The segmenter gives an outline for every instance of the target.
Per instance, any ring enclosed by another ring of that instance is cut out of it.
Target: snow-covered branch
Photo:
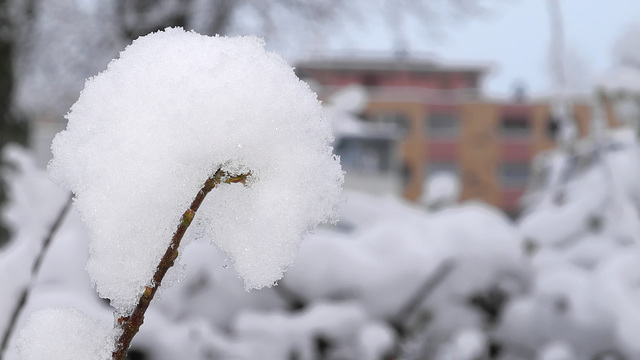
[[[167,272],[173,265],[178,256],[178,250],[181,241],[192,222],[197,211],[207,195],[216,186],[222,184],[241,183],[245,184],[250,173],[237,175],[231,175],[221,170],[217,170],[214,175],[207,180],[189,207],[183,214],[180,222],[165,253],[161,259],[153,276],[152,285],[147,287],[140,297],[138,303],[134,309],[130,314],[120,316],[116,321],[122,332],[117,341],[115,350],[113,354],[113,359],[120,360],[125,358],[128,349],[133,338],[144,321],[144,315]]]
[[[68,115],[68,127],[55,138],[52,146],[54,157],[49,166],[50,175],[58,183],[75,194],[75,204],[92,237],[87,270],[100,295],[109,299],[115,308],[116,328],[111,334],[115,345],[114,359],[122,358],[164,276],[186,244],[181,241],[192,220],[204,226],[214,242],[230,256],[247,289],[271,286],[294,261],[302,235],[319,223],[335,219],[335,207],[341,198],[342,170],[329,145],[332,137],[328,120],[316,96],[279,56],[264,50],[264,43],[256,37],[210,37],[174,28],[137,39],[112,62],[106,71],[88,80],[82,93]],[[245,183],[245,187],[231,186],[237,182]]]

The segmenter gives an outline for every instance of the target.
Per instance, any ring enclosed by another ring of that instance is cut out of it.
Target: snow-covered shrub
[[[580,140],[565,149],[555,149],[543,155],[537,160],[537,167],[544,175],[534,192],[529,195],[529,206],[520,220],[519,227],[526,239],[532,258],[534,281],[530,291],[508,303],[495,336],[505,345],[505,353],[510,356],[545,359],[598,359],[607,356],[630,359],[640,357],[638,318],[640,307],[636,293],[639,276],[640,242],[640,148],[633,124],[606,130],[605,116],[615,116],[615,113],[602,111],[599,106],[609,106],[608,102],[615,89],[634,79],[609,77],[609,87],[600,88],[607,93],[598,95],[603,104],[595,106],[592,116],[593,131],[589,138]]]

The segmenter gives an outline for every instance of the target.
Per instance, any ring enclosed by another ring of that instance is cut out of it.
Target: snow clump
[[[22,359],[27,360],[47,359],[52,360],[80,359],[89,360],[103,360],[111,357],[112,346],[113,342],[111,328],[103,327],[98,321],[91,318],[85,314],[73,309],[50,309],[39,310],[31,315],[26,325],[22,330],[18,342],[18,346]]]
[[[170,28],[137,39],[110,63],[107,70],[88,80],[79,98],[67,116],[68,128],[57,135],[52,144],[53,158],[49,165],[50,176],[56,183],[75,193],[75,204],[92,236],[87,270],[100,295],[111,300],[112,305],[122,312],[131,311],[146,286],[150,286],[152,277],[185,211],[207,179],[219,169],[233,175],[250,172],[248,184],[221,184],[207,196],[195,219],[205,225],[213,241],[230,256],[247,289],[272,285],[294,261],[302,234],[317,224],[335,219],[335,206],[340,200],[343,175],[338,159],[332,154],[330,124],[315,94],[296,77],[291,67],[277,54],[265,51],[263,40],[255,37],[210,37],[176,28]]]

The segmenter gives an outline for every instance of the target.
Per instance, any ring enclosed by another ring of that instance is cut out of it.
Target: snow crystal
[[[150,285],[152,276],[184,212],[208,178],[221,168],[230,172],[251,171],[248,184],[226,184],[215,189],[208,195],[195,219],[205,224],[214,242],[229,254],[247,289],[272,285],[293,262],[302,233],[321,222],[334,219],[334,206],[339,201],[343,174],[329,144],[332,139],[330,124],[316,96],[277,54],[265,51],[263,41],[255,37],[210,37],[172,27],[138,39],[109,64],[107,70],[86,82],[85,88],[67,116],[68,128],[55,137],[52,147],[54,157],[48,166],[52,179],[75,194],[75,205],[81,214],[92,238],[87,269],[101,296],[109,298],[120,311],[131,311],[144,287]]]
[[[90,318],[85,314],[73,309],[44,309],[31,315],[26,325],[21,331],[18,345],[22,359],[27,360],[45,360],[70,359],[101,360],[110,358],[113,345],[111,330],[103,327],[96,321]]]

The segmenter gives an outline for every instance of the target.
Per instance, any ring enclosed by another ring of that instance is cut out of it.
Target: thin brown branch
[[[144,320],[145,313],[150,304],[166,273],[173,266],[178,254],[178,249],[181,241],[186,231],[190,225],[197,211],[208,193],[216,186],[222,183],[241,183],[246,185],[246,181],[250,173],[232,176],[220,169],[218,169],[205,183],[189,207],[183,214],[180,222],[173,236],[170,244],[161,260],[153,277],[152,285],[147,287],[141,296],[137,305],[131,313],[127,316],[120,316],[117,320],[116,326],[120,328],[122,332],[118,340],[114,351],[112,354],[112,360],[124,360],[131,342],[133,338],[138,331]]]
[[[33,282],[39,272],[41,265],[53,238],[62,224],[71,206],[72,202],[73,196],[70,194],[65,204],[60,210],[56,219],[50,228],[49,232],[44,240],[40,251],[32,266],[30,283],[26,284],[18,301],[7,326],[0,345],[0,360],[1,360],[11,337],[15,326],[28,300]]]

